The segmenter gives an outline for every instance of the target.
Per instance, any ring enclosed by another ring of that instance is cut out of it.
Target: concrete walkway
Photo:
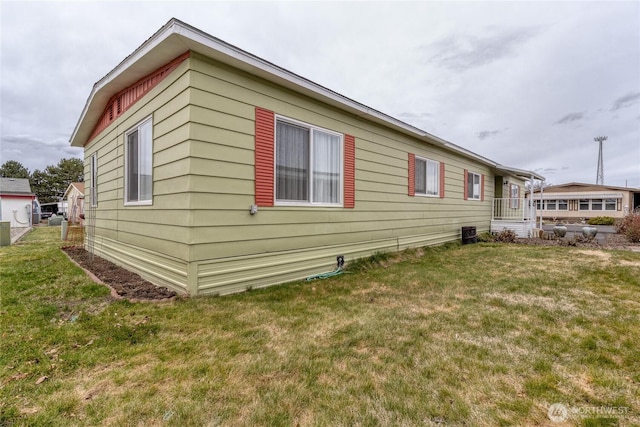
[[[18,241],[32,229],[31,227],[22,227],[18,228],[11,228],[10,230],[11,240],[11,244],[13,244],[17,242]]]

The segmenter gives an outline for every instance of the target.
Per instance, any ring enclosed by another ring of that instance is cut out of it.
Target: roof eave
[[[94,85],[73,132],[70,141],[72,146],[81,147],[85,145],[107,102],[119,90],[126,86],[126,82],[132,83],[145,74],[162,65],[162,61],[168,61],[178,54],[190,50],[212,58],[308,96],[370,121],[390,128],[474,160],[496,169],[521,172],[539,179],[544,179],[540,175],[527,171],[504,167],[489,159],[479,155],[351,99],[212,36],[173,17],[152,36],[116,67]]]
[[[148,73],[145,69],[136,71],[134,67],[141,59],[148,55],[167,38],[174,33],[173,28],[178,21],[172,19],[147,40],[101,79],[94,84],[76,125],[70,139],[71,146],[83,147],[99,119],[108,100],[120,90]],[[120,84],[118,80],[120,78],[128,83]],[[132,76],[126,76],[127,71]],[[157,66],[162,65],[161,61]]]
[[[541,180],[545,180],[545,177],[535,172],[506,166],[502,165],[496,165],[496,170],[511,174],[517,177],[525,179],[532,179],[530,178]]]

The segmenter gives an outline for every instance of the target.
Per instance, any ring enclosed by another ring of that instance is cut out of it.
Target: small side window
[[[125,185],[125,205],[150,205],[152,201],[152,119],[148,118],[136,126],[125,133],[125,173],[124,177]]]

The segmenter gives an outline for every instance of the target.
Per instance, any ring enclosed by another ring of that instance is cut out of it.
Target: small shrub
[[[592,218],[591,218],[586,222],[590,225],[614,225],[615,221],[616,220],[612,217],[604,216],[600,216]]]
[[[625,235],[630,242],[640,242],[640,209],[636,209],[636,210],[630,213],[617,225],[616,229],[618,233]]]
[[[493,242],[496,240],[495,239],[494,235],[488,232],[484,232],[479,234],[478,233],[477,240],[479,242]]]
[[[495,241],[499,242],[508,243],[512,243],[516,241],[516,233],[512,230],[504,229],[504,230],[495,235]]]

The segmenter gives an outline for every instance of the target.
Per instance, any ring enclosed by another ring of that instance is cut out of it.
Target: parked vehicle
[[[54,214],[59,216],[61,215],[66,218],[67,213],[66,212],[66,202],[54,202],[52,203],[42,203],[40,206],[41,215],[41,219],[45,219],[49,218]]]

